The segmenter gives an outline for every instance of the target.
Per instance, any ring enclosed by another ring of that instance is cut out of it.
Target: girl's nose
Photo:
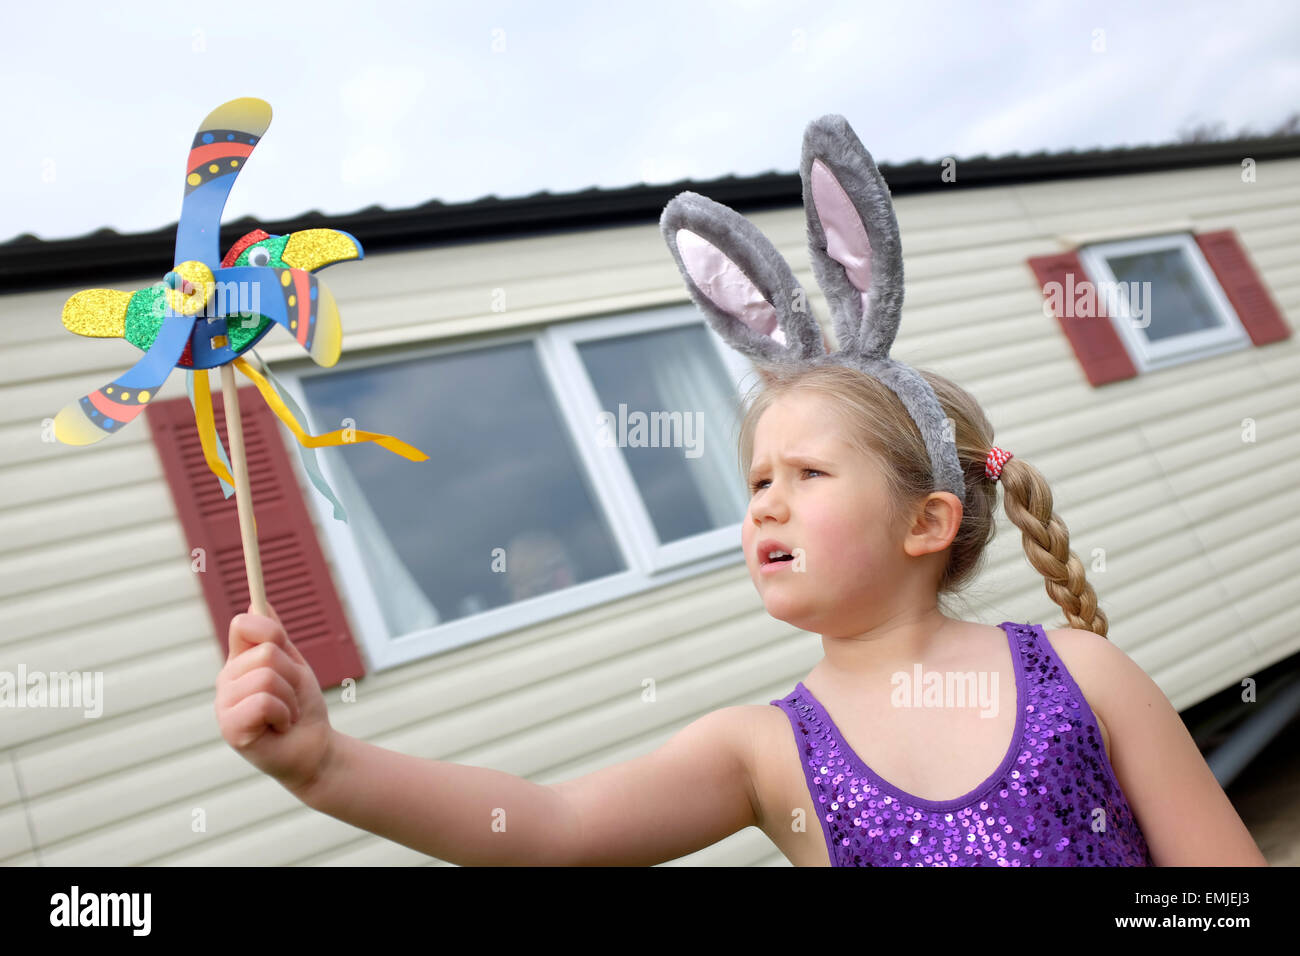
[[[788,515],[788,509],[779,493],[773,491],[771,485],[765,492],[751,503],[749,510],[750,516],[756,526],[760,526],[765,518],[771,518],[775,520],[784,520]]]

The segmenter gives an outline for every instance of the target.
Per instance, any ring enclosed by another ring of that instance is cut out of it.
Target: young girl
[[[1141,669],[1104,637],[1108,627],[1039,471],[993,444],[992,427],[974,399],[951,381],[889,358],[902,298],[902,263],[892,202],[870,156],[843,118],[829,115],[808,126],[801,166],[813,269],[831,307],[839,350],[831,352],[786,262],[750,222],[702,196],[684,192],[665,208],[661,229],[692,297],[724,340],[757,363],[763,384],[741,421],[740,458],[752,492],[741,535],[747,567],[770,615],[821,636],[825,656],[785,699],[710,712],[646,756],[549,787],[494,770],[404,756],[333,731],[314,674],[276,620],[245,613],[231,621],[228,659],[217,681],[216,712],[226,742],[308,805],[347,822],[455,864],[649,865],[678,858],[755,825],[796,865],[1267,865],[1170,703]],[[938,599],[974,578],[993,532],[999,480],[1008,517],[1022,530],[1026,553],[1072,627],[1047,633],[1039,624],[972,624],[940,613]]]

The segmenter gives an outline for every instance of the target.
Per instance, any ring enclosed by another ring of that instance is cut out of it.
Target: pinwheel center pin
[[[209,267],[201,262],[192,260],[181,263],[165,276],[164,282],[168,287],[167,294],[168,304],[174,312],[183,315],[195,315],[202,311],[211,297],[215,287],[213,275]]]

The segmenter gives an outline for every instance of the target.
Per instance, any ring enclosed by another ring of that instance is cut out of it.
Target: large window
[[[683,307],[552,327],[536,334],[348,362],[323,373],[308,367],[281,379],[303,404],[314,433],[349,427],[395,435],[429,453],[430,461],[412,463],[368,442],[318,450],[323,470],[348,512],[348,524],[336,523],[325,501],[307,486],[340,567],[336,578],[353,608],[371,664],[378,669],[613,599],[690,574],[741,561],[739,525],[748,500],[735,457],[741,380],[750,365],[724,345],[691,308]]]
[[[1139,372],[1161,368],[1250,345],[1250,339],[1192,236],[1184,233],[1089,245],[1080,250],[1080,257]]]

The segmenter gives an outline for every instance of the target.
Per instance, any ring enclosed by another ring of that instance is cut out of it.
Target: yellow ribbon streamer
[[[269,406],[277,416],[295,435],[300,444],[312,448],[343,445],[361,441],[371,441],[392,452],[411,461],[426,461],[429,456],[413,446],[389,435],[353,429],[338,430],[317,436],[308,435],[265,378],[241,357],[234,359],[235,366],[254,383]]]
[[[392,436],[352,429],[349,434],[339,430],[318,436],[308,434],[263,376],[241,357],[234,359],[235,366],[254,383],[268,405],[281,421],[293,432],[300,444],[312,448],[348,444],[358,441],[371,441],[411,461],[427,461],[429,456],[418,449]],[[208,374],[206,369],[195,371],[193,378],[195,395],[194,410],[202,448],[207,465],[212,473],[232,486],[236,483],[217,453],[217,436]],[[254,518],[254,534],[258,533]]]
[[[205,368],[194,372],[193,377],[195,396],[195,415],[204,456],[211,471],[230,485],[234,486],[234,480],[216,452],[216,435],[208,372]]]
[[[196,417],[196,422],[205,459],[211,471],[232,486],[236,483],[216,452],[217,439],[208,373],[206,368],[194,371],[193,377],[195,396],[194,408]],[[253,534],[257,536],[257,524],[254,516],[253,521]]]

